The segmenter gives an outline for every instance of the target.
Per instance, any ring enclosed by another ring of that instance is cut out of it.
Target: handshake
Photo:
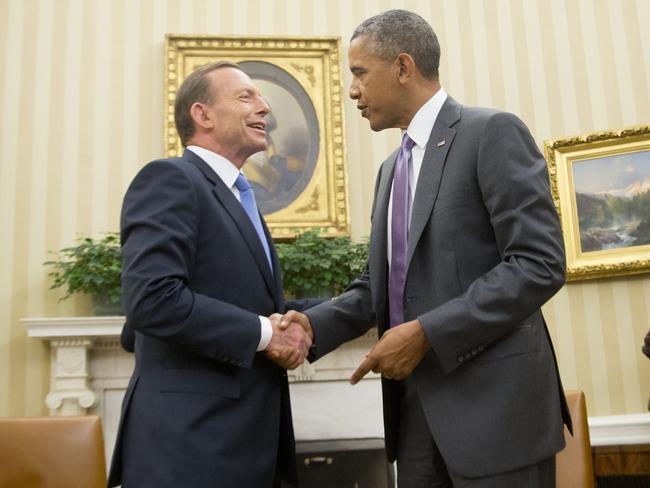
[[[387,380],[401,380],[410,375],[431,348],[421,323],[416,319],[388,329],[370,351],[350,378],[350,383],[355,385],[369,372],[379,373]],[[285,369],[295,369],[303,363],[314,340],[314,336],[309,319],[305,314],[292,310],[283,315],[275,313],[269,317],[273,331],[273,336],[265,353],[272,360]]]
[[[411,374],[431,348],[429,341],[425,334],[421,323],[416,319],[390,328],[382,336],[378,342],[367,354],[365,358],[350,378],[350,383],[354,385],[371,371],[379,373],[388,380],[400,380]],[[309,318],[304,314],[291,310],[284,315],[274,314],[270,318],[273,330],[273,336],[265,352],[269,358],[285,369],[294,369],[301,365],[308,354],[314,338],[313,332]]]
[[[310,323],[306,316],[299,314],[297,318],[294,314],[294,321],[283,320],[283,316],[277,313],[269,316],[273,332],[271,340],[264,352],[269,358],[284,369],[292,370],[303,364],[304,361],[308,354],[313,341],[313,333]]]

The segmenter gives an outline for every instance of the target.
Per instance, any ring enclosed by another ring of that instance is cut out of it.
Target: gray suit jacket
[[[552,346],[540,308],[564,283],[565,263],[559,219],[550,195],[547,167],[526,126],[514,115],[487,109],[465,107],[448,97],[430,135],[415,193],[409,236],[404,304],[405,321],[419,319],[432,348],[413,373],[430,429],[449,467],[463,476],[478,477],[515,469],[547,458],[564,446],[563,421],[571,426]],[[387,296],[388,269],[387,254],[387,212],[397,150],[382,164],[376,181],[368,268],[339,298],[307,311],[314,328],[317,358],[364,332],[377,323],[381,335],[388,325]],[[397,383],[383,379],[384,417],[388,458],[394,460],[399,416]]]

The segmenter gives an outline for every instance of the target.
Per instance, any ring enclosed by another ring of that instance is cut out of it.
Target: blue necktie
[[[391,249],[391,262],[388,289],[389,299],[389,324],[391,328],[404,322],[404,314],[403,305],[406,268],[408,225],[408,220],[410,201],[408,164],[411,155],[411,150],[415,142],[404,132],[402,142],[395,166],[393,183],[392,204]]]
[[[239,189],[241,203],[252,223],[263,246],[271,271],[273,270],[268,242],[263,229],[259,213],[256,203],[254,193],[250,184],[242,172],[240,173],[235,182],[235,186]]]

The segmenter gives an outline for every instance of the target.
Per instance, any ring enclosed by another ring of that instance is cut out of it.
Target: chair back
[[[586,403],[584,393],[578,390],[570,390],[565,393],[573,424],[573,437],[568,431],[565,425],[564,430],[566,447],[556,455],[556,472],[557,488],[593,488],[595,483],[593,470],[592,455],[587,418]]]
[[[106,484],[106,474],[102,430],[100,418],[96,416],[84,416],[80,417],[46,417],[0,418],[0,488],[104,488]]]

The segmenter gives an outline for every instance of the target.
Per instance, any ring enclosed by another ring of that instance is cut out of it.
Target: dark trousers
[[[400,404],[400,421],[397,451],[397,474],[398,488],[552,488],[556,487],[555,455],[536,464],[513,471],[482,478],[466,478],[449,470],[431,434],[425,418],[415,384],[412,378],[407,378],[401,382],[403,389],[403,394]]]

